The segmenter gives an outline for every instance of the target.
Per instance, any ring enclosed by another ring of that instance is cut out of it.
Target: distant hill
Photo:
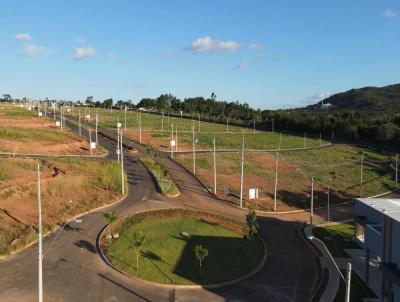
[[[389,114],[400,113],[400,83],[383,87],[367,87],[356,89],[351,89],[351,90],[333,95],[313,105],[305,107],[308,109],[316,109],[325,108],[331,111],[343,111],[352,110],[367,113],[372,115],[383,114],[387,115]]]

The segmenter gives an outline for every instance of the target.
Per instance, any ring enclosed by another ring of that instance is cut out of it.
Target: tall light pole
[[[314,204],[313,206],[314,202],[314,177],[311,177],[311,194],[310,211],[310,224],[312,228],[313,225],[313,218]]]
[[[227,116],[226,123],[226,132],[228,132],[229,128],[229,119]]]
[[[330,221],[330,188],[328,185],[327,192],[327,220],[329,224]]]
[[[201,126],[200,125],[201,121],[200,118],[200,114],[198,114],[198,132],[202,131],[201,130]]]
[[[364,156],[362,153],[361,157],[360,166],[360,188],[359,197],[362,197],[362,193],[363,177],[363,168]]]
[[[127,112],[127,108],[125,105],[124,119],[124,129],[126,132],[127,128],[127,123],[126,118]]]
[[[214,193],[216,196],[217,192],[217,180],[216,157],[216,143],[215,138],[214,136],[213,143],[213,160],[214,176]]]
[[[276,152],[275,167],[275,174],[274,191],[274,200],[273,211],[276,212],[277,208],[277,193],[278,175],[278,166],[279,156],[279,152]]]
[[[173,154],[174,150],[174,127],[172,123],[171,126],[171,144],[170,142],[171,148],[171,158],[173,158],[174,152]]]
[[[314,240],[319,242],[325,249],[327,253],[339,274],[346,286],[345,298],[345,302],[350,302],[351,279],[351,276],[352,268],[350,261],[347,266],[347,274],[346,279],[343,275],[333,257],[324,243],[324,242],[317,238],[313,236],[308,236],[307,239],[310,240]]]
[[[63,108],[61,105],[60,110],[60,124],[61,128],[60,128],[62,132],[63,130]]]
[[[43,258],[42,245],[42,226],[41,205],[41,196],[40,175],[40,166],[38,163],[37,168],[37,192],[38,214],[38,300],[39,302],[43,302],[43,283],[42,262]]]
[[[142,143],[142,127],[141,120],[141,116],[140,114],[139,121],[139,143]]]
[[[98,109],[96,113],[95,129],[95,133],[96,147],[98,144]]]
[[[196,142],[195,143],[195,139],[194,122],[192,125],[192,145],[193,161],[193,174],[196,174],[196,150],[195,146]]]
[[[164,117],[164,112],[162,112],[162,129],[161,129],[163,133],[164,129],[164,121],[163,123]]]
[[[240,207],[244,206],[243,205],[243,189],[244,165],[244,131],[243,133],[242,144],[241,161],[241,169],[240,186]]]
[[[125,193],[124,182],[124,171],[123,154],[123,136],[122,131],[121,129],[120,136],[120,149],[121,167],[121,187],[122,195],[126,194]]]
[[[319,140],[319,144],[321,147],[322,143],[322,134],[320,131]]]
[[[89,125],[89,137],[90,147],[89,145],[90,152],[91,157],[92,155],[92,142],[91,129]]]
[[[178,128],[176,125],[175,130],[176,133],[175,138],[175,149],[177,153],[178,150]]]
[[[272,119],[272,133],[274,133],[274,119]]]
[[[306,147],[306,138],[307,134],[305,133],[304,132],[303,146],[304,150]]]
[[[78,111],[79,116],[78,120],[79,119],[78,123],[79,129],[79,135],[83,134],[81,132],[81,119],[80,108]]]

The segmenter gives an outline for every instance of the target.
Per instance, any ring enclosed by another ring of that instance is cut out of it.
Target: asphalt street
[[[121,216],[141,210],[171,207],[186,207],[200,209],[229,216],[239,220],[244,220],[246,212],[210,196],[198,181],[182,167],[165,156],[163,160],[182,193],[178,198],[167,198],[158,193],[150,175],[137,158],[125,151],[125,170],[128,176],[129,193],[126,199],[113,207],[82,216],[82,223],[73,222],[44,239],[44,301],[263,301],[309,301],[319,282],[320,274],[317,256],[312,247],[299,235],[305,216],[259,216],[260,234],[266,243],[268,256],[266,263],[259,272],[252,277],[238,284],[214,290],[198,289],[172,289],[149,285],[121,274],[110,267],[99,257],[95,245],[97,236],[106,223],[103,217],[103,212],[113,209]],[[37,244],[0,262],[0,301],[37,301]],[[115,158],[116,143],[99,134],[99,143],[110,152],[108,158]],[[146,147],[135,143],[135,147],[141,152],[146,152]],[[68,124],[75,132],[77,126]]]

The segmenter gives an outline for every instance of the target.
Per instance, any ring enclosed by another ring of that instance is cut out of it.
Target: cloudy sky
[[[301,106],[314,102],[333,93],[364,86],[379,86],[400,82],[400,0],[375,0],[295,1],[283,0],[267,1],[212,0],[192,1],[182,0],[136,1],[132,0],[100,1],[61,0],[57,1],[14,1],[1,2],[0,35],[0,94],[9,93],[14,97],[49,98],[81,100],[92,94],[97,101],[107,98],[138,100],[143,97],[155,97],[162,93],[171,93],[181,98],[192,96],[208,96],[214,91],[221,100],[237,100],[261,108],[283,108]]]

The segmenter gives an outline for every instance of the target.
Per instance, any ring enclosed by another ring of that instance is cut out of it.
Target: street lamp
[[[351,275],[352,267],[350,262],[349,261],[348,266],[346,278],[343,275],[334,259],[330,253],[324,242],[317,238],[311,235],[306,238],[309,240],[315,240],[322,244],[326,250],[336,269],[339,273],[340,276],[345,283],[346,287],[345,300],[345,302],[350,302],[350,297],[351,279]]]

